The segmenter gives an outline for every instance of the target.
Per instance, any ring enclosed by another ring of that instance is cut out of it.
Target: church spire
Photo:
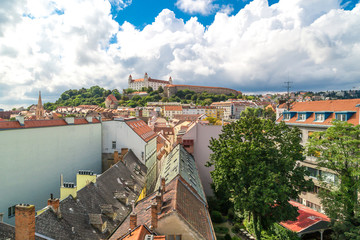
[[[39,95],[38,102],[35,113],[36,119],[37,120],[44,119],[44,109],[42,103],[41,95],[41,91],[39,91]]]

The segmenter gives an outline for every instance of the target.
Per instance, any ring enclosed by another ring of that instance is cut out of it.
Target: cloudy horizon
[[[318,91],[360,89],[360,23],[360,1],[316,0],[283,0],[270,4],[265,0],[245,1],[241,7],[224,0],[174,0],[171,6],[166,6],[158,12],[151,12],[154,16],[150,22],[137,23],[127,19],[125,12],[139,4],[140,0],[5,0],[0,2],[0,108],[25,107],[37,102],[38,91],[42,90],[43,102],[54,102],[63,91],[96,85],[109,89],[126,89],[129,73],[135,78],[143,78],[145,71],[154,79],[167,79],[171,76],[175,84],[186,84],[227,87],[244,92],[284,92],[284,81],[292,81],[292,90]]]

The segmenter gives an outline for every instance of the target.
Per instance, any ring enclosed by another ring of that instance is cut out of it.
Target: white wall
[[[194,140],[194,151],[193,155],[198,169],[202,184],[206,195],[208,196],[212,196],[213,192],[211,188],[212,179],[211,178],[210,171],[214,171],[214,167],[206,167],[205,165],[209,160],[210,155],[212,152],[209,148],[210,143],[209,142],[211,138],[218,138],[221,132],[222,126],[214,125],[203,125],[198,123],[185,134],[182,139],[185,140]]]
[[[71,125],[63,126],[20,129],[4,130],[0,131],[0,212],[4,213],[4,221],[13,224],[15,218],[7,219],[8,207],[20,203],[35,204],[37,210],[46,206],[50,193],[53,193],[55,197],[59,197],[60,174],[64,174],[64,181],[75,181],[76,171],[84,169],[91,170],[97,173],[101,173],[101,123],[96,124]]]
[[[102,123],[102,145],[103,143],[102,152],[105,153],[112,153],[116,150],[120,152],[122,148],[127,148],[131,149],[141,162],[142,161],[145,165],[145,148],[146,142],[129,127],[124,121],[118,120],[114,120],[112,121],[106,121]],[[116,149],[113,149],[112,148],[112,141],[116,141]]]

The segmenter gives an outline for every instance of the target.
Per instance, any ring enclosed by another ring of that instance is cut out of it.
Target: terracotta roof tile
[[[88,124],[88,121],[86,119],[82,118],[76,119],[78,118],[74,119],[74,124]]]
[[[60,126],[67,125],[66,121],[62,119],[57,119],[53,120],[37,120],[25,121],[25,128],[43,127],[54,126]]]
[[[348,99],[344,100],[331,100],[321,101],[301,102],[297,102],[293,103],[290,107],[290,112],[295,112],[295,114],[290,120],[286,120],[285,123],[298,124],[304,124],[325,125],[331,125],[331,121],[335,119],[335,113],[337,112],[350,111],[355,112],[348,120],[347,122],[355,125],[359,125],[359,107],[356,107],[356,105],[360,104],[360,99]],[[329,112],[330,114],[323,122],[315,121],[315,112]],[[298,112],[312,112],[310,116],[304,121],[298,121]],[[278,122],[283,121],[283,115],[276,121]]]
[[[330,222],[330,219],[325,215],[314,210],[299,203],[290,200],[290,204],[294,206],[299,208],[298,212],[299,214],[296,221],[291,221],[281,222],[280,224],[290,230],[298,233],[313,225],[322,221],[329,222]]]
[[[20,128],[22,127],[18,121],[1,121],[0,124],[0,129],[5,129]]]
[[[153,79],[149,77],[148,80],[150,82],[156,82],[165,84],[169,84],[169,81],[163,80]],[[143,82],[144,80],[144,78],[139,78],[141,79],[135,79],[130,82]]]
[[[182,106],[178,106],[174,105],[176,106],[166,105],[164,108],[165,111],[182,111]]]
[[[155,132],[142,120],[128,120],[124,122],[136,133],[146,142],[150,141],[152,139],[157,136]]]
[[[112,94],[111,94],[107,96],[107,100],[112,101],[117,103],[118,101],[114,95]]]

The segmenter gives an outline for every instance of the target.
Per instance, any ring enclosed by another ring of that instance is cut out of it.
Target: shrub
[[[241,225],[238,223],[236,223],[232,228],[232,232],[235,233],[239,233],[241,228]]]
[[[232,240],[231,236],[227,233],[224,237],[224,240]]]
[[[214,223],[221,223],[223,222],[223,218],[220,212],[218,211],[211,211],[211,218]]]
[[[219,234],[227,234],[229,231],[230,230],[226,227],[219,226],[215,226],[214,229],[215,232]]]
[[[229,208],[228,211],[227,216],[228,214],[228,219],[231,220],[233,220],[235,216],[234,211],[234,209],[233,208]]]

